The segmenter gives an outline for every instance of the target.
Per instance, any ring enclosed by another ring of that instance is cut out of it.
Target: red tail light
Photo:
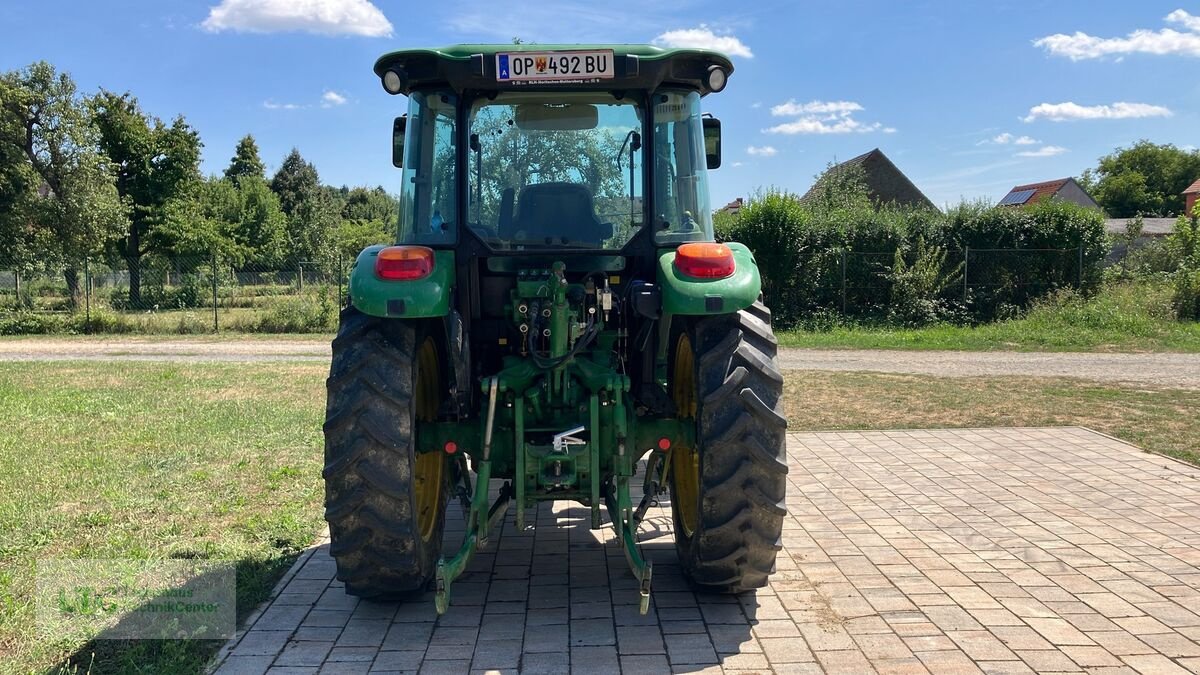
[[[687,243],[679,246],[676,253],[674,264],[681,274],[694,278],[711,279],[718,279],[730,276],[735,272],[735,262],[731,249],[724,244],[712,243]]]
[[[391,246],[380,250],[375,263],[375,273],[380,279],[391,280],[414,280],[423,278],[432,273],[434,266],[434,253],[430,248],[418,246]]]

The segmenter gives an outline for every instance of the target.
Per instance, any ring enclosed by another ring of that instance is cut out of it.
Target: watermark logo
[[[236,574],[232,563],[196,560],[138,560],[44,559],[37,562],[35,607],[39,630],[57,638],[72,636],[83,639],[230,639],[236,630]]]

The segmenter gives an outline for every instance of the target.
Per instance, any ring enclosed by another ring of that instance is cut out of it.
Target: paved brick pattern
[[[651,613],[638,615],[635,583],[609,530],[589,531],[587,509],[563,505],[539,508],[534,529],[515,533],[511,518],[454,589],[453,607],[437,618],[430,598],[403,604],[365,603],[344,595],[325,545],[312,549],[219,657],[217,673],[513,672],[536,673],[776,672],[781,673],[1200,672],[1200,471],[1081,428],[818,433],[789,435],[789,513],[777,572],[770,587],[741,597],[701,596],[690,592],[675,563],[668,507],[655,507],[643,527],[644,552],[656,563]],[[455,508],[448,526],[447,542],[461,537],[462,521]]]

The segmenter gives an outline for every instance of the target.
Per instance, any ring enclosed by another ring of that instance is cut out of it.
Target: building
[[[1100,210],[1099,204],[1071,177],[1052,181],[1016,186],[999,202],[997,206],[1027,206],[1048,199],[1055,199],[1080,205],[1089,208]]]
[[[1199,179],[1182,192],[1185,198],[1185,215],[1197,216],[1200,217],[1200,212],[1196,208],[1197,201],[1200,196],[1200,179]]]
[[[729,215],[736,216],[744,206],[744,198],[739,197],[717,210],[717,213],[727,214]]]
[[[849,168],[858,167],[862,169],[869,197],[877,206],[893,204],[903,206],[933,209],[938,208],[917,187],[880,149],[876,148],[869,152],[833,166],[825,172],[800,200],[805,201],[814,198],[826,177]]]

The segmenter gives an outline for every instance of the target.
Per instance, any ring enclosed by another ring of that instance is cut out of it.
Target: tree
[[[1114,152],[1101,158],[1097,168],[1087,170],[1080,180],[1109,216],[1115,218],[1128,218],[1140,215],[1158,217],[1171,217],[1181,214],[1184,208],[1183,190],[1200,177],[1200,150],[1187,151],[1170,144],[1155,144],[1144,139],[1127,148],[1119,148]]]
[[[168,204],[161,234],[169,239],[173,250],[185,257],[207,260],[215,254],[224,262],[238,268],[250,264],[274,266],[283,258],[286,239],[286,220],[279,206],[278,199],[263,180],[245,176],[238,185],[230,179],[213,177],[199,182],[182,195]]]
[[[137,100],[129,93],[119,95],[103,89],[88,101],[99,135],[99,145],[116,170],[116,188],[127,209],[128,228],[123,236],[112,244],[115,254],[123,260],[129,273],[129,306],[140,307],[142,299],[142,265],[145,255],[166,251],[168,242],[157,234],[156,229],[163,221],[165,205],[200,179],[199,164],[201,143],[198,135],[180,115],[168,127],[162,120],[148,115],[141,110]]]
[[[78,266],[85,257],[99,252],[108,241],[120,235],[126,225],[126,218],[107,159],[97,151],[98,134],[88,115],[86,105],[78,98],[75,84],[67,73],[59,73],[47,62],[37,62],[21,70],[4,73],[0,78],[0,143],[9,155],[15,151],[21,155],[38,182],[41,198],[32,200],[20,215],[36,233],[34,238],[53,242],[55,250],[39,250],[37,255],[64,263],[64,274],[72,302],[79,296]]]
[[[246,250],[245,262],[268,266],[277,266],[284,259],[287,240],[287,220],[280,207],[279,199],[261,177],[243,176],[235,183],[240,208],[237,226],[232,233],[232,238]]]
[[[341,217],[345,220],[358,220],[377,221],[394,228],[398,217],[399,205],[398,199],[390,194],[381,186],[372,189],[364,187],[347,188],[343,187],[340,191],[343,204]]]
[[[224,171],[224,176],[237,184],[243,177],[252,177],[265,180],[265,166],[260,157],[257,145],[253,137],[248,134],[239,141],[229,167]]]
[[[303,158],[294,147],[271,180],[271,189],[279,198],[281,208],[287,219],[287,232],[291,255],[288,264],[311,260],[330,260],[334,254],[332,247],[332,233],[341,219],[341,206],[336,196],[322,186],[315,167]]]

